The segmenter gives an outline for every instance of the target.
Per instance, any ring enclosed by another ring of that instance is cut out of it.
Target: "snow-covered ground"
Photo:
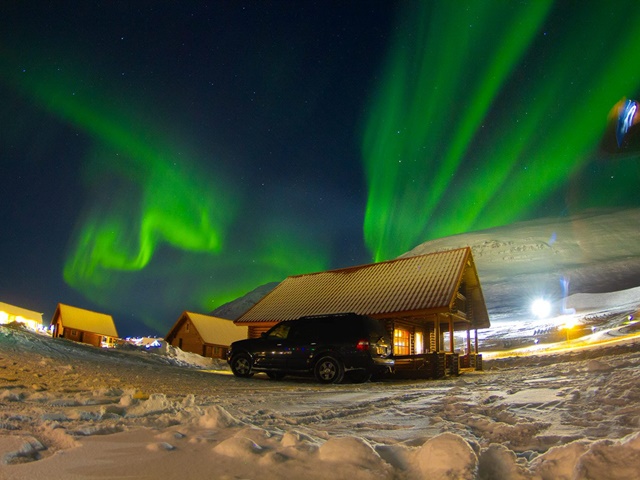
[[[485,370],[438,381],[390,379],[375,383],[323,386],[303,377],[272,381],[260,374],[251,379],[239,379],[229,374],[226,364],[168,348],[152,353],[136,349],[104,350],[0,326],[0,479],[164,478],[267,479],[289,478],[330,479],[635,479],[640,469],[640,344],[636,324],[625,321],[622,312],[608,311],[601,316],[600,329],[588,338],[563,343],[549,344],[543,352],[519,352],[518,356],[504,357],[504,345],[485,364]]]

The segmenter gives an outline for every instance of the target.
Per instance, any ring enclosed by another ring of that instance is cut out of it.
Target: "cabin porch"
[[[385,325],[393,341],[393,356],[396,362],[395,369],[395,376],[399,378],[444,378],[448,376],[456,376],[465,371],[482,370],[482,356],[478,351],[478,340],[477,329],[473,328],[470,321],[459,313],[440,313],[421,317],[386,319]],[[455,332],[466,331],[466,337],[462,341],[456,337]],[[472,339],[471,331],[475,332]]]

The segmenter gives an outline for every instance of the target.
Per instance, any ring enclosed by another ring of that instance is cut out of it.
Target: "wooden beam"
[[[449,317],[449,324],[450,348],[450,352],[454,354],[454,337],[453,332],[454,334],[453,322],[452,318],[449,314],[448,319]]]

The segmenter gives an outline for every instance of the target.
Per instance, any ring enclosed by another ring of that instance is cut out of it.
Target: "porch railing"
[[[461,369],[473,368],[477,370],[482,370],[482,356],[478,354],[466,355],[462,356],[456,353],[425,353],[427,354],[401,355],[394,356],[395,364],[395,376],[402,378],[429,378],[436,379],[443,378],[447,376],[455,376],[459,375]]]

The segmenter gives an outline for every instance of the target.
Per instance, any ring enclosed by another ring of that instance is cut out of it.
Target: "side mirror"
[[[266,332],[262,332],[261,334],[261,338],[267,338],[267,334]]]

